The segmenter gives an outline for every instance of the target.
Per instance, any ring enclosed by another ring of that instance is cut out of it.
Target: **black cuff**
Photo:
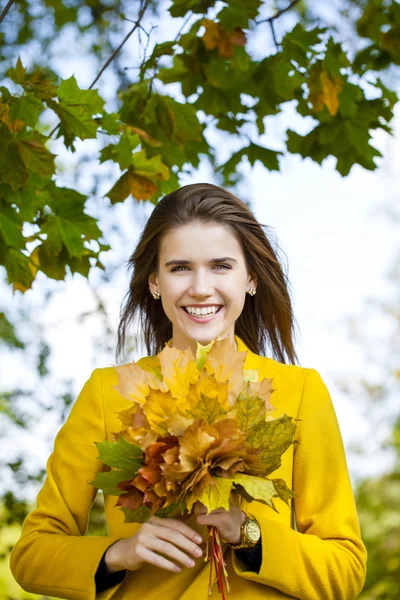
[[[247,564],[249,570],[258,572],[260,568],[262,561],[262,550],[261,537],[256,545],[251,548],[245,548],[234,550],[235,553],[238,559]]]
[[[109,573],[106,566],[105,558],[106,550],[103,555],[100,562],[97,570],[95,576],[96,594],[104,590],[114,586],[123,581],[127,570],[121,570],[113,573]]]

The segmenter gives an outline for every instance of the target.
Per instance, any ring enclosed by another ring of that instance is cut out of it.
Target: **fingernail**
[[[195,541],[198,543],[201,543],[203,541],[201,537],[198,535],[195,537]]]

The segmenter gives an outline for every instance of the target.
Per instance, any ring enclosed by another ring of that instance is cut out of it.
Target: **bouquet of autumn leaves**
[[[260,383],[257,370],[243,370],[247,352],[238,351],[234,343],[226,338],[211,341],[206,347],[198,343],[195,359],[189,347],[184,351],[166,345],[152,365],[142,359],[143,369],[133,362],[117,368],[118,377],[117,392],[132,402],[132,406],[117,413],[123,427],[119,432],[113,433],[113,441],[95,442],[99,452],[99,458],[112,470],[97,473],[91,484],[108,494],[120,496],[115,506],[120,506],[125,515],[125,522],[145,523],[152,515],[164,517],[189,514],[197,501],[203,503],[209,511],[219,508],[230,509],[232,498],[242,496],[249,502],[256,500],[275,509],[272,498],[277,496],[287,503],[295,495],[282,479],[271,479],[267,477],[280,466],[282,455],[293,442],[295,427],[293,419],[285,414],[275,420],[269,413],[275,409],[269,402],[272,391],[272,380],[264,378]],[[218,529],[210,525],[206,559],[211,561],[209,596],[211,592],[212,565],[216,570],[219,591],[223,593],[223,575],[229,593],[229,587]]]

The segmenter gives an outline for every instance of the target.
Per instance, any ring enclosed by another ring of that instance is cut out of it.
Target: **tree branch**
[[[136,30],[139,27],[141,27],[140,22],[143,17],[146,10],[148,6],[150,0],[144,0],[139,12],[138,18],[134,23],[134,27],[130,30],[121,43],[111,55],[107,61],[106,61],[97,75],[91,84],[88,89],[92,89],[92,88],[101,76],[105,70],[114,59],[127,41]],[[60,126],[62,123],[58,123],[53,129],[49,135],[50,139],[55,132]],[[14,0],[10,0],[11,4]]]
[[[0,15],[0,23],[1,23],[7,14],[9,10],[14,2],[14,0],[9,0],[9,1],[5,7]]]
[[[105,63],[96,77],[88,89],[91,89],[98,80],[102,74],[109,65],[114,59],[124,45],[130,37],[136,30],[140,26],[140,22],[143,17],[148,5],[150,0],[145,0],[139,12],[138,18],[133,27],[118,47],[112,54],[109,58]]]
[[[272,19],[271,21],[270,19],[269,24],[271,31],[273,39],[274,42],[276,47],[277,51],[279,51],[279,45],[277,41],[276,35],[274,27],[274,23]]]
[[[266,19],[261,20],[256,22],[257,25],[266,22],[272,23],[273,21],[277,19],[283,14],[293,8],[300,0],[292,0],[289,5],[285,8],[280,10],[274,15]]]

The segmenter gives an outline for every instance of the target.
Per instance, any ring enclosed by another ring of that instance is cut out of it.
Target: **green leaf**
[[[48,235],[48,248],[51,254],[59,254],[64,244],[70,257],[81,257],[87,253],[87,249],[85,246],[85,241],[96,240],[102,235],[95,219],[84,212],[84,205],[86,197],[71,189],[57,187],[54,182],[50,182],[45,190],[48,196],[48,203],[54,213],[46,216],[46,219],[42,227],[42,232]]]
[[[118,163],[121,169],[124,170],[132,164],[132,152],[141,142],[139,135],[129,135],[128,133],[124,133],[117,144],[111,144],[102,149],[100,153],[100,163],[104,162],[108,160],[112,160]]]
[[[280,467],[281,463],[281,457],[293,442],[294,435],[296,427],[292,417],[285,414],[282,417],[262,422],[258,419],[248,431],[247,436],[247,440],[250,446],[259,449],[265,468],[264,474],[267,475]]]
[[[170,175],[170,170],[166,165],[162,163],[162,158],[159,154],[148,159],[145,150],[141,150],[141,151],[134,153],[131,161],[133,168],[135,174],[144,176],[152,180],[168,180]]]
[[[163,508],[158,509],[155,513],[155,515],[164,518],[174,516],[178,514],[182,515],[185,511],[185,503],[183,499],[179,501],[171,503],[171,504]]]
[[[54,110],[60,119],[61,125],[59,132],[59,136],[64,135],[66,147],[71,147],[75,138],[86,139],[96,137],[98,125],[93,115],[102,112],[104,101],[99,95],[97,90],[80,90],[73,75],[67,80],[62,81],[57,92],[59,102],[48,100],[48,106]]]
[[[10,116],[13,121],[20,119],[29,127],[34,128],[36,124],[40,114],[44,109],[43,102],[32,94],[28,94],[21,97],[14,97],[10,109]]]
[[[28,171],[20,155],[18,147],[15,141],[5,127],[0,127],[0,146],[3,150],[0,154],[0,177],[1,181],[9,184],[13,190],[15,190],[24,185],[28,178]]]
[[[265,407],[265,401],[262,397],[255,395],[251,390],[249,385],[246,385],[247,390],[239,395],[236,400],[235,407],[240,430],[248,437],[254,428],[260,425],[265,425],[265,416],[266,412]]]
[[[172,5],[168,9],[172,17],[185,17],[190,10],[194,13],[206,13],[208,8],[214,6],[216,0],[202,0],[200,3],[199,0],[174,0]]]
[[[0,344],[3,344],[10,348],[15,348],[24,349],[25,347],[24,343],[17,337],[14,326],[7,318],[4,312],[0,312]]]
[[[13,81],[18,84],[22,85],[25,81],[26,77],[26,70],[23,66],[20,58],[19,56],[15,68],[11,68],[7,70],[6,75],[8,77]]]
[[[284,36],[281,43],[285,58],[296,61],[299,66],[306,67],[309,65],[310,60],[308,56],[316,52],[312,47],[320,43],[323,34],[326,32],[326,28],[321,28],[317,27],[307,31],[301,23],[297,23],[293,29]]]
[[[30,288],[34,279],[34,275],[31,268],[31,264],[28,258],[17,249],[9,247],[6,253],[5,258],[4,265],[6,269],[8,282],[14,285],[14,289],[18,289],[23,292]]]
[[[122,512],[124,513],[125,517],[124,523],[143,523],[147,522],[151,515],[151,509],[146,505],[142,505],[141,507],[136,509],[133,511],[125,507],[121,507]]]
[[[51,177],[55,171],[55,166],[54,161],[55,155],[49,152],[49,150],[43,145],[43,136],[34,131],[26,133],[22,139],[17,139],[16,142],[19,154],[28,169],[44,177]]]
[[[116,495],[118,496],[126,492],[122,490],[117,487],[118,483],[125,481],[130,481],[135,474],[132,476],[132,470],[126,471],[119,469],[113,469],[106,472],[96,472],[95,479],[89,482],[88,483],[102,490],[104,494],[111,495]],[[138,465],[138,470],[140,467]]]
[[[198,370],[201,371],[203,368],[207,358],[207,356],[211,349],[214,344],[214,340],[213,340],[207,345],[203,345],[198,342],[197,341],[196,352],[196,361]]]
[[[107,441],[99,442],[95,442],[97,448],[99,452],[99,456],[97,458],[107,465],[127,472],[132,473],[131,479],[135,475],[140,467],[143,463],[142,455],[143,453],[140,447],[128,442],[120,435],[117,442],[111,442]]]
[[[38,259],[40,266],[40,270],[49,277],[56,280],[64,280],[66,273],[66,268],[69,258],[68,252],[65,247],[62,247],[61,251],[55,252],[50,243],[46,240],[39,246]]]
[[[2,238],[5,245],[14,247],[19,250],[25,249],[25,239],[22,233],[22,224],[18,215],[14,210],[14,209],[6,205],[0,201],[0,239]]]
[[[247,156],[248,160],[254,166],[255,161],[260,160],[264,166],[271,170],[279,170],[278,156],[283,154],[280,152],[265,148],[254,143],[250,143],[249,145],[243,148],[231,156],[231,158],[223,164],[216,168],[216,172],[221,171],[225,176],[235,172],[236,168],[244,156]]]
[[[229,1],[228,6],[225,6],[218,14],[218,19],[222,28],[226,31],[230,32],[237,28],[245,29],[249,28],[249,20],[255,20],[259,11],[259,7],[263,4],[262,0],[248,0],[245,2],[239,0]]]

